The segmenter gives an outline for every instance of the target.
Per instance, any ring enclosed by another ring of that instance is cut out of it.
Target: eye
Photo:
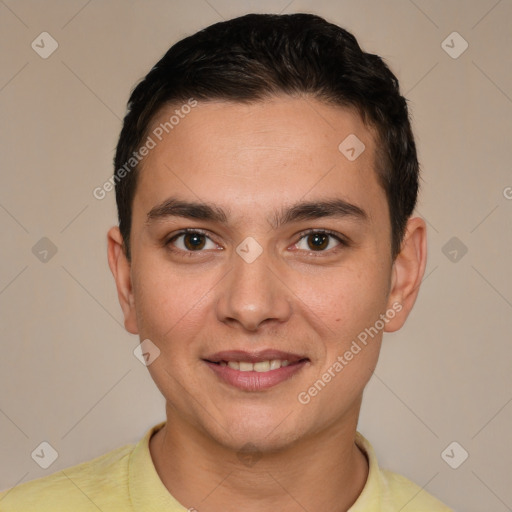
[[[170,238],[164,245],[168,246],[172,252],[202,252],[202,249],[216,249],[217,246],[206,234],[199,230],[191,229],[185,229]],[[208,243],[207,244],[208,239],[211,243],[211,247],[207,247]],[[176,246],[179,249],[175,249]]]
[[[349,244],[337,233],[326,230],[312,230],[301,233],[301,238],[295,245],[298,249],[316,252],[326,252],[329,250],[333,249],[333,245],[330,243],[330,239],[335,239],[338,243],[334,245],[334,247],[345,246]],[[301,247],[301,242],[304,238],[305,244]]]
[[[173,253],[181,253],[181,255],[190,255],[194,252],[200,253],[205,249],[218,249],[218,245],[203,231],[196,229],[185,229],[175,234],[164,243]],[[338,233],[327,230],[309,230],[301,233],[301,237],[294,247],[301,250],[312,252],[327,252],[341,246],[348,246],[348,242]],[[339,243],[331,243],[334,240]],[[208,248],[208,241],[210,245]]]

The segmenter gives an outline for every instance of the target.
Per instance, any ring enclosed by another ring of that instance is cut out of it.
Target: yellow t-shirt
[[[0,493],[0,512],[185,512],[189,509],[176,501],[162,483],[153,464],[149,448],[150,437],[166,423],[162,422],[148,430],[144,437],[137,443],[123,446],[94,459],[19,485]],[[372,445],[357,431],[356,443],[367,455],[369,462],[369,475],[363,491],[348,512],[454,512],[434,497],[401,475],[380,469]],[[190,510],[196,510],[189,504]]]

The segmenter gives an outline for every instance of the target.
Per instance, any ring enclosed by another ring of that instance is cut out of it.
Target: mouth
[[[275,386],[287,380],[298,373],[310,361],[307,357],[296,354],[273,350],[266,350],[253,353],[242,351],[229,351],[219,352],[202,359],[214,372],[221,381],[237,388],[247,391],[261,391]]]

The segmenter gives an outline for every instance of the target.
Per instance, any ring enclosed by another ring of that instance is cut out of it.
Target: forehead
[[[198,101],[195,107],[190,107],[189,103],[166,105],[156,114],[148,127],[148,131],[161,149],[167,143],[176,145],[184,141],[190,143],[192,138],[197,148],[207,146],[208,152],[215,153],[225,151],[241,153],[244,149],[248,151],[270,149],[276,150],[294,148],[298,158],[306,154],[323,150],[331,153],[345,137],[352,134],[364,139],[366,147],[366,159],[374,153],[374,129],[364,124],[355,108],[343,107],[325,103],[311,97],[294,97],[283,95],[247,103],[219,100]],[[158,154],[162,151],[153,151],[151,155]]]
[[[148,132],[155,145],[143,162],[140,171],[135,202],[147,212],[157,203],[172,195],[176,195],[211,202],[243,211],[243,207],[261,209],[279,203],[293,203],[301,198],[312,200],[317,196],[333,195],[361,203],[381,202],[386,207],[384,192],[379,185],[375,171],[375,138],[373,130],[366,126],[355,110],[329,105],[312,98],[282,96],[251,103],[220,101],[198,102],[194,108],[183,108],[179,103],[163,108],[151,123]],[[368,203],[365,209],[372,211]]]

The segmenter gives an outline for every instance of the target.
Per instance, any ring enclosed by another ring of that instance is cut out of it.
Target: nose
[[[219,290],[219,299],[217,303],[217,317],[219,321],[251,331],[256,331],[265,323],[271,324],[287,322],[292,313],[291,292],[273,267],[269,257],[265,251],[254,260],[250,262],[241,257],[238,253],[233,252],[232,261],[232,269],[221,282],[221,286]]]

